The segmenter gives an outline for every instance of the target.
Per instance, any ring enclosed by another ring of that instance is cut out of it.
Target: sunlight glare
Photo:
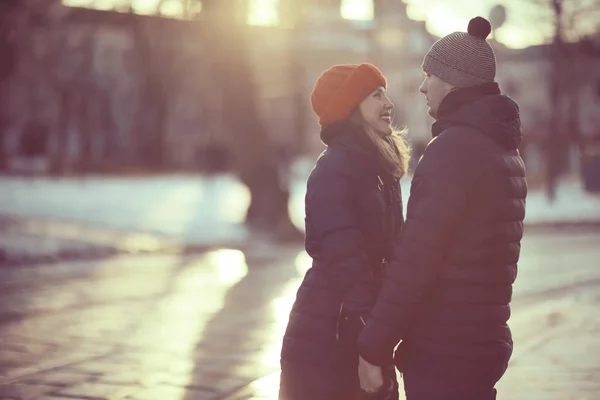
[[[527,31],[522,29],[518,26],[512,25],[507,25],[498,29],[496,33],[496,39],[500,42],[504,43],[515,49],[523,49],[532,45],[532,43],[537,43],[545,41],[543,33],[538,30]]]
[[[425,21],[428,30],[431,34],[440,37],[453,32],[466,30],[466,22],[474,15],[487,16],[492,6],[498,2],[490,0],[475,2],[468,0],[456,0],[450,3],[440,0],[430,0],[426,2],[421,0],[402,0],[406,3],[408,17],[414,20]],[[509,18],[505,25],[498,29],[497,40],[510,48],[519,49],[548,42],[548,36],[552,26],[550,22],[540,21],[538,9],[534,2],[516,1],[506,3]],[[149,15],[156,13],[157,7],[161,4],[161,0],[61,0],[66,6],[85,7],[107,10],[113,9],[124,11],[130,3],[136,13]],[[279,11],[279,4],[281,0],[250,0],[247,18],[247,23],[251,25],[276,26],[280,24]],[[351,20],[373,20],[373,9],[372,0],[342,0],[340,11],[343,18]],[[183,3],[179,0],[165,0],[160,7],[161,14],[173,17],[181,16],[184,12]],[[533,28],[523,22],[523,19],[531,19],[531,15],[541,22]]]
[[[94,4],[92,0],[63,0],[62,3],[66,6],[80,7],[82,6],[86,7],[90,7]]]
[[[92,3],[95,8],[108,10],[114,7],[114,1],[112,0],[96,0],[92,1]]]
[[[160,240],[154,236],[142,234],[131,234],[126,237],[123,241],[122,245],[127,251],[131,253],[148,252],[156,251],[160,249],[162,244]]]
[[[487,0],[476,2],[468,0],[456,0],[452,2],[448,2],[441,0],[430,0],[426,2],[421,0],[405,0],[407,7],[407,14],[409,18],[421,21],[426,21],[427,30],[434,35],[441,37],[456,31],[465,32],[469,19],[476,15],[480,15],[487,18],[492,7],[498,3],[497,1]],[[547,42],[547,35],[551,25],[542,19],[539,8],[534,2],[516,1],[505,2],[508,18],[504,25],[497,30],[497,40],[510,48],[518,49]],[[536,18],[536,23],[533,28],[526,22]]]
[[[305,251],[301,251],[296,257],[294,262],[296,269],[300,275],[301,276],[303,277],[310,268],[312,265],[312,259],[309,254]]]
[[[248,272],[248,268],[246,262],[244,253],[242,251],[233,249],[220,249],[207,254],[207,262],[214,266],[218,283],[222,284],[231,285],[240,281]]]
[[[462,16],[456,14],[455,9],[450,5],[443,3],[434,3],[427,12],[427,27],[428,31],[437,36],[443,36],[455,32],[462,32],[466,31],[465,20]]]
[[[305,199],[303,195],[302,196],[298,195],[299,196],[290,196],[288,203],[288,210],[291,221],[297,229],[301,231],[305,231],[305,214],[304,203]],[[306,188],[304,186],[302,189],[304,194],[306,192]]]
[[[131,335],[131,340],[137,344],[153,344],[157,347],[182,352],[190,352],[190,362],[192,362],[193,352],[197,342],[202,339],[204,327],[208,320],[223,307],[225,294],[247,274],[247,267],[244,254],[238,250],[220,249],[206,253],[203,257],[187,261],[184,268],[171,278],[173,271],[168,268],[158,269],[170,263],[181,262],[178,256],[166,257],[152,263],[154,274],[150,276],[154,279],[146,278],[138,283],[147,287],[147,291],[159,292],[161,285],[165,285],[172,292],[167,296],[158,297],[159,301],[152,306],[151,314]],[[121,265],[115,262],[115,267]],[[104,273],[110,273],[109,269]]]
[[[181,0],[164,0],[161,5],[161,0],[62,0],[63,4],[67,6],[78,7],[87,7],[102,10],[111,10],[115,9],[123,11],[128,9],[130,5],[137,14],[148,15],[156,14],[159,10],[161,15],[178,17],[184,13],[184,6]],[[160,6],[160,10],[156,9]]]
[[[240,182],[236,179],[232,177],[231,182],[228,188],[227,196],[225,196],[219,208],[219,220],[230,223],[243,223],[245,219],[247,211],[251,201],[251,193],[247,186]]]
[[[278,368],[278,361],[280,357],[282,341],[288,322],[291,309],[295,301],[298,288],[302,281],[304,274],[303,270],[307,268],[307,259],[311,260],[306,251],[301,251],[295,258],[295,264],[298,272],[298,276],[288,281],[285,285],[280,295],[272,300],[270,304],[271,313],[274,318],[274,323],[272,328],[266,331],[269,333],[263,338],[265,342],[259,361],[270,368]],[[276,399],[279,387],[279,373],[275,373],[253,383],[255,394],[261,399]]]
[[[342,0],[341,9],[341,14],[344,19],[353,20],[369,20],[373,19],[373,5],[371,0]]]
[[[249,9],[247,19],[247,23],[250,25],[271,26],[275,26],[279,24],[279,19],[278,6],[279,0],[250,0]]]
[[[161,5],[160,10],[160,14],[167,16],[180,16],[184,14],[184,6],[182,2],[178,0],[167,0]]]
[[[251,397],[247,400],[261,400],[276,399],[278,398],[279,384],[279,380],[280,376],[279,373],[274,373],[258,380],[252,383],[249,387],[252,387],[253,397]]]
[[[161,295],[156,297],[156,301],[149,301],[148,307],[139,314],[140,321],[129,334],[128,340],[137,346],[150,346],[156,352],[143,356],[142,361],[146,364],[164,363],[164,354],[169,351],[180,356],[169,368],[178,375],[184,385],[188,382],[193,382],[196,366],[196,350],[198,343],[202,342],[211,320],[223,310],[227,293],[247,274],[248,270],[244,254],[238,250],[221,249],[206,253],[201,257],[193,257],[184,260],[179,256],[163,258],[158,263],[149,258],[154,273],[139,284],[150,285],[149,290]],[[158,398],[186,399],[184,392],[175,394],[174,392],[164,396],[160,394]],[[156,273],[160,267],[164,268],[161,274]],[[121,263],[115,263],[115,266],[123,267]],[[177,269],[166,268],[170,264]]]

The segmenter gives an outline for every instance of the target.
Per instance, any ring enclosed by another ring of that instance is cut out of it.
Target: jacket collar
[[[384,168],[378,151],[374,144],[370,141],[366,134],[362,131],[361,127],[348,121],[345,121],[324,125],[321,129],[320,135],[323,143],[332,148],[342,148],[360,160],[366,168],[386,180],[392,176]]]
[[[506,95],[501,95],[497,84],[493,83],[454,91],[450,93],[442,103],[440,109],[442,113],[432,126],[432,135],[436,137],[447,129],[456,126],[469,126],[491,139],[504,148],[513,150],[519,147],[522,137],[518,105]]]
[[[456,111],[465,105],[473,102],[487,95],[500,95],[501,92],[497,83],[495,82],[491,82],[464,88],[457,89],[450,92],[446,96],[442,101],[439,108],[437,118],[440,119]]]

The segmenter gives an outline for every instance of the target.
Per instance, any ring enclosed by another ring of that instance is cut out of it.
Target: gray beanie
[[[468,32],[454,32],[436,41],[425,56],[422,66],[424,72],[436,76],[458,88],[467,87],[495,81],[496,61],[494,52],[491,46],[485,41],[491,30],[491,24],[485,19],[481,17],[475,17],[468,23]]]

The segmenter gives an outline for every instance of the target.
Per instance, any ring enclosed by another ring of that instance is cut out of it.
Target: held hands
[[[359,355],[359,363],[358,367],[359,377],[361,389],[367,393],[372,394],[377,393],[382,387],[384,383],[383,372],[381,367],[374,365],[370,364]]]

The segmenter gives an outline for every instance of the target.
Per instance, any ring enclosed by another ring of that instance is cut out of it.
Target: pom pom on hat
[[[475,17],[469,21],[467,32],[454,32],[443,37],[433,44],[424,59],[422,67],[425,72],[434,75],[457,88],[473,86],[494,81],[496,72],[496,61],[494,52],[490,44],[485,40],[490,33],[492,28],[490,22],[481,17]]]
[[[469,35],[476,37],[480,39],[485,40],[490,33],[492,29],[491,25],[489,21],[483,18],[478,16],[470,20],[469,22],[467,31]]]

